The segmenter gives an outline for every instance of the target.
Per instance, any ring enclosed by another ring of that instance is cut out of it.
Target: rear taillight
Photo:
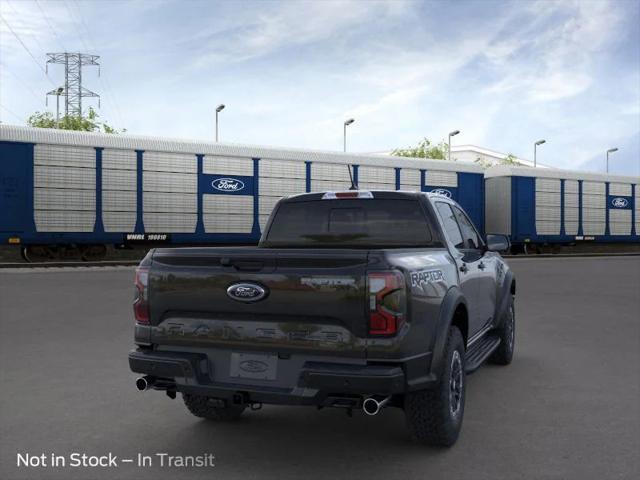
[[[374,272],[368,274],[369,296],[369,334],[374,335],[394,335],[399,331],[404,321],[406,300],[404,276],[399,272]]]
[[[137,267],[135,274],[135,295],[133,305],[134,314],[136,322],[142,324],[150,324],[148,298],[148,281],[149,267]]]

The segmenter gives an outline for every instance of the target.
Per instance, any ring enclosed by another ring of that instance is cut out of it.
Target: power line
[[[23,122],[22,118],[20,117],[4,105],[0,104],[0,107],[6,111],[19,121],[22,122]]]
[[[40,50],[44,52],[46,50],[40,43],[37,36],[31,33],[27,33],[28,36],[32,37],[35,42]],[[3,0],[5,4],[9,6],[16,16],[17,18],[21,18],[23,17],[13,6],[8,0]]]
[[[108,73],[106,71],[105,74],[104,81],[102,76],[98,76],[100,81],[108,95],[109,102],[113,105],[115,113],[121,125],[124,123],[120,108],[115,94],[111,86]],[[92,38],[90,31],[85,21],[80,4],[78,0],[74,0],[80,22],[79,23],[84,29],[88,41],[91,47],[95,48],[95,43]]]
[[[78,32],[78,36],[84,47],[86,51],[89,51],[90,49],[84,39],[79,28],[75,17],[71,9],[65,0],[62,1],[65,6],[73,23],[74,27],[77,31]]]
[[[2,72],[6,71],[10,73],[18,82],[21,85],[31,93],[34,97],[40,101],[41,101],[41,97],[36,94],[34,90],[23,80],[19,77],[11,70],[5,65],[4,64],[0,62],[0,66],[2,66]]]
[[[19,36],[13,29],[3,16],[0,13],[0,18],[19,42],[36,64],[42,71],[47,79],[48,79],[50,83],[55,86],[54,82],[49,78],[47,72],[37,60],[36,58],[28,48]]]
[[[42,15],[59,44],[62,48],[62,50],[66,51],[67,49],[66,48],[60,39],[48,16],[41,5],[40,4],[38,0],[34,0],[39,9]]]

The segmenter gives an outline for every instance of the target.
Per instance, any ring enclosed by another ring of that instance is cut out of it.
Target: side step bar
[[[501,339],[494,334],[489,334],[484,337],[472,345],[467,351],[465,361],[466,361],[465,368],[466,373],[471,373],[478,369],[485,361],[496,349],[500,345]]]

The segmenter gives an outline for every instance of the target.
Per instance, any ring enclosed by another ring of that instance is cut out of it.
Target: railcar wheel
[[[55,251],[50,247],[42,245],[27,245],[22,248],[21,253],[22,258],[28,263],[49,261],[56,258]]]
[[[99,244],[97,245],[85,245],[80,248],[81,259],[88,262],[93,261],[98,261],[102,260],[106,257],[107,251],[106,245]]]

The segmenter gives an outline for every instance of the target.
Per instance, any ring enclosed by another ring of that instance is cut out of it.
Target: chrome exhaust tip
[[[140,391],[142,392],[147,390],[151,388],[153,382],[152,382],[150,377],[144,376],[146,377],[140,377],[136,379],[135,384],[136,388]]]
[[[392,396],[388,396],[381,400],[378,400],[374,397],[370,397],[364,400],[363,405],[363,410],[366,414],[370,416],[374,416],[378,414],[383,407],[387,404],[391,397]]]

